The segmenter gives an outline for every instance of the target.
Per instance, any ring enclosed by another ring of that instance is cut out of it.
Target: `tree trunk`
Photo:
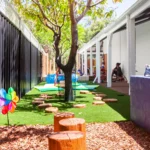
[[[69,101],[74,100],[73,92],[72,87],[72,78],[71,80],[72,73],[72,69],[70,73],[70,70],[64,72],[65,76],[65,98],[64,96],[65,100],[65,101]]]

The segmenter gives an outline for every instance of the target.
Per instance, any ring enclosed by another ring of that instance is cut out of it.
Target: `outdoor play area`
[[[0,0],[0,150],[104,150],[150,150],[150,103],[149,99],[150,95],[150,61],[149,57],[150,37],[150,0],[63,0]]]
[[[57,123],[53,120],[62,115],[62,118],[78,118],[78,126],[79,130],[83,130],[86,135],[86,150],[108,149],[112,150],[119,149],[117,150],[126,149],[138,149],[140,150],[145,149],[149,150],[150,135],[142,129],[130,121],[130,105],[129,96],[98,85],[97,85],[95,89],[89,90],[75,90],[74,93],[76,100],[67,103],[63,101],[63,90],[60,91],[56,89],[50,90],[46,92],[42,92],[34,88],[29,92],[22,98],[17,102],[17,106],[15,112],[7,115],[0,115],[0,138],[1,136],[0,145],[2,150],[9,149],[15,150],[20,149],[32,149],[43,150],[48,148],[48,136],[54,133],[54,131],[63,130],[62,128],[58,129]],[[92,87],[94,83],[88,82],[78,82],[78,86],[85,86]],[[42,88],[47,82],[42,82],[37,86]],[[82,108],[74,108],[78,104],[83,104]],[[44,108],[54,108],[46,111],[47,110]],[[101,95],[101,99],[96,99],[96,97],[100,97]],[[8,126],[8,117],[10,126]],[[107,102],[106,99],[111,100]],[[113,102],[112,99],[117,100]],[[41,100],[36,98],[42,98]]]

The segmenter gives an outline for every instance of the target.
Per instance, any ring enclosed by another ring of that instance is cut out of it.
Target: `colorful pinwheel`
[[[18,96],[16,96],[16,93],[12,87],[11,86],[8,90],[8,94],[5,90],[6,89],[0,89],[0,107],[2,107],[2,114],[8,114],[8,111],[12,113],[13,113],[16,107],[16,104],[19,100]]]

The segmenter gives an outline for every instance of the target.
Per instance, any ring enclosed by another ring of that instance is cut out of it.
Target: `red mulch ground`
[[[93,123],[87,124],[87,131],[86,136],[87,134],[86,142],[87,146],[87,150],[150,150],[150,134],[141,129],[131,122],[120,122],[116,123],[112,122],[110,123]],[[49,133],[53,132],[53,126],[49,126],[38,125],[34,126],[22,126],[0,127],[0,150],[46,150],[48,147],[47,139],[46,137]]]

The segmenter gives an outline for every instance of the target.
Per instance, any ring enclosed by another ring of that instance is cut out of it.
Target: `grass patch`
[[[93,95],[91,94],[80,94],[79,91],[76,91],[76,101],[68,102],[69,103],[64,103],[63,98],[56,97],[55,94],[59,91],[41,92],[46,93],[50,95],[53,95],[53,99],[47,100],[47,103],[51,103],[55,108],[55,106],[59,108],[59,111],[63,111],[74,112],[76,117],[83,118],[85,119],[87,123],[90,122],[104,122],[123,121],[130,120],[130,105],[129,96],[125,95],[123,95],[117,92],[107,88],[100,86],[94,91],[98,91],[107,94],[108,98],[117,98],[119,102],[113,103],[108,103],[102,106],[94,106],[92,105],[93,99]],[[9,113],[9,116],[10,124],[22,125],[23,124],[53,124],[53,114],[48,114],[43,111],[45,110],[41,110],[36,107],[33,106],[32,103],[33,98],[37,97],[41,94],[38,90],[34,89],[33,89],[25,95],[20,101],[17,105],[17,108],[14,114]],[[4,125],[7,124],[7,116],[1,114],[0,117],[0,125]],[[79,109],[75,108],[72,108],[73,104],[80,104],[79,103],[83,104],[82,103],[86,104],[86,108]],[[40,83],[41,86],[45,83]],[[93,84],[90,82],[88,82],[88,84]]]

